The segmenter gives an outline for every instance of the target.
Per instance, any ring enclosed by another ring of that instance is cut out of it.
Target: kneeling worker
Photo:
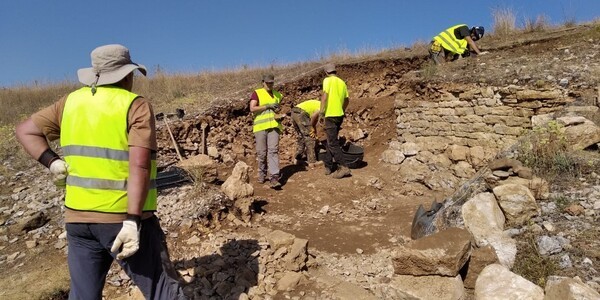
[[[483,37],[484,33],[484,27],[480,26],[472,27],[470,30],[466,24],[461,24],[450,27],[434,37],[430,44],[430,50],[429,48],[430,57],[434,60],[435,64],[441,64],[441,59],[444,61],[453,61],[458,59],[461,57],[467,57],[473,52],[478,55],[486,54],[487,52],[481,52],[475,42]]]
[[[316,145],[316,127],[319,116],[321,102],[316,99],[312,99],[301,102],[292,108],[291,115],[292,122],[297,133],[297,150],[295,155],[296,163],[306,158],[308,163],[316,163],[316,157],[315,149]]]

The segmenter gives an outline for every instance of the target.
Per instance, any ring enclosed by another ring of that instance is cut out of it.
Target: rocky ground
[[[433,200],[441,201],[453,193],[453,189],[431,190],[416,187],[405,179],[410,176],[393,164],[382,160],[382,155],[397,138],[394,102],[398,95],[410,91],[421,91],[430,87],[468,84],[502,86],[567,87],[571,96],[586,105],[597,106],[600,69],[600,31],[598,25],[584,25],[576,28],[526,34],[513,40],[493,39],[482,42],[482,49],[491,51],[489,55],[459,61],[432,70],[422,54],[407,58],[390,58],[349,63],[340,68],[340,76],[348,82],[352,100],[344,127],[344,136],[365,148],[365,165],[352,171],[352,177],[337,180],[323,174],[322,167],[296,166],[292,161],[295,143],[290,120],[285,120],[286,130],[281,142],[283,186],[279,191],[256,183],[251,123],[246,111],[247,100],[232,99],[227,105],[208,113],[170,122],[185,157],[191,158],[201,152],[201,123],[211,124],[206,132],[208,161],[202,169],[204,181],[163,190],[159,197],[159,216],[167,236],[172,258],[187,285],[187,292],[199,299],[460,299],[476,297],[472,287],[463,291],[463,279],[446,275],[445,282],[417,280],[413,277],[396,274],[393,260],[414,242],[410,238],[413,215],[419,205],[429,206]],[[64,299],[68,290],[68,274],[65,257],[67,243],[62,219],[63,193],[51,184],[45,170],[33,163],[29,169],[17,170],[0,178],[0,296],[5,299]],[[600,292],[599,253],[600,172],[587,170],[574,180],[550,185],[548,197],[536,200],[541,212],[520,225],[507,224],[503,232],[516,240],[517,251],[514,272],[542,287],[555,279],[545,275],[577,277],[591,289]],[[283,108],[289,110],[292,102],[317,96],[322,75],[315,72],[279,88],[289,101]],[[141,297],[125,274],[115,265],[107,278],[106,299]],[[232,174],[248,179],[253,191],[251,196],[233,198],[220,188]],[[178,162],[165,126],[160,124],[159,161],[165,168]],[[598,158],[596,148],[588,151],[591,166]],[[582,115],[593,121],[600,120],[593,112],[583,110]],[[241,160],[250,168],[234,172],[234,165]],[[441,289],[461,292],[437,295],[439,285]],[[541,265],[552,269],[534,268]]]

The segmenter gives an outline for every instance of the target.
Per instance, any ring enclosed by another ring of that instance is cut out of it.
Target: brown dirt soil
[[[0,298],[5,299],[23,300],[36,299],[55,299],[52,297],[59,297],[56,299],[63,299],[64,293],[61,297],[61,292],[68,290],[69,282],[69,275],[65,256],[58,252],[53,248],[46,248],[39,246],[34,254],[28,254],[26,260],[15,266],[4,269],[0,272],[2,275],[0,282]]]
[[[267,214],[286,215],[286,222],[279,224],[273,224],[273,229],[280,229],[309,240],[312,247],[328,252],[341,253],[353,253],[358,248],[368,251],[375,251],[378,247],[390,245],[389,239],[400,234],[408,236],[414,212],[419,204],[430,203],[431,197],[406,197],[394,192],[395,180],[390,174],[390,168],[378,160],[382,152],[387,149],[387,143],[397,135],[394,127],[393,100],[392,96],[378,99],[365,98],[352,101],[349,110],[356,111],[366,107],[371,109],[371,115],[381,115],[380,125],[374,128],[369,128],[370,138],[364,145],[366,151],[364,160],[367,166],[352,170],[352,176],[340,180],[324,175],[323,165],[313,168],[297,166],[288,161],[282,164],[282,173],[284,184],[281,190],[276,191],[265,186],[255,189],[255,197],[269,199],[268,204],[263,207]],[[379,210],[373,210],[373,213],[362,215],[358,218],[351,213],[353,208],[370,199],[384,199],[379,205],[392,206],[383,213]],[[367,179],[377,177],[387,187],[382,190],[367,186]],[[329,206],[332,211],[322,218],[314,218],[310,214],[318,212],[325,206]]]

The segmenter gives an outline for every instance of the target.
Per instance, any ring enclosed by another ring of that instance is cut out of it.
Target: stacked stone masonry
[[[413,95],[402,94],[395,99],[395,110],[397,117],[397,130],[399,141],[415,143],[428,146],[427,150],[435,154],[444,152],[450,144],[471,147],[481,146],[487,148],[501,149],[515,143],[519,136],[532,127],[531,116],[549,114],[559,110],[567,104],[574,101],[565,90],[556,89],[548,90],[534,90],[513,85],[505,87],[479,87],[475,86],[460,88],[430,88],[430,92],[425,96],[417,94]]]

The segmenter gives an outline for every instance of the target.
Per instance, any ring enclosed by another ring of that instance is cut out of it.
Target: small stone
[[[12,262],[19,256],[20,252],[16,251],[18,252],[15,252],[7,256],[7,262]]]
[[[584,209],[581,205],[577,204],[573,204],[565,208],[565,212],[572,216],[577,216],[582,214],[583,212],[584,214]]]
[[[54,247],[57,249],[63,249],[66,245],[66,244],[65,240],[59,240],[55,243]]]
[[[568,86],[569,82],[570,81],[566,78],[562,78],[561,80],[560,78],[559,85],[563,87],[564,87]]]
[[[568,254],[564,254],[564,255],[560,257],[559,266],[562,269],[571,268],[572,266],[572,262],[569,255]]]
[[[186,242],[188,245],[192,245],[199,244],[201,241],[199,237],[195,235],[193,236],[186,241]]]
[[[322,207],[319,212],[322,214],[327,214],[329,211],[330,207],[327,205],[326,205]]]
[[[26,241],[25,243],[27,248],[29,249],[33,248],[37,246],[37,241],[35,240],[31,240],[33,241]]]
[[[555,228],[553,224],[552,223],[548,221],[544,221],[542,224],[542,225],[546,230],[550,232],[554,232]]]
[[[356,251],[358,254],[362,254],[364,252],[361,248],[357,248]]]

